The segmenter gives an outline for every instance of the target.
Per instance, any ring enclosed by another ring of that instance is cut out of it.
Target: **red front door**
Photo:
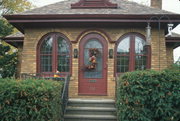
[[[107,53],[107,42],[101,35],[92,33],[94,34],[89,34],[87,35],[81,40],[80,45],[79,64],[79,94],[90,95],[107,95]]]

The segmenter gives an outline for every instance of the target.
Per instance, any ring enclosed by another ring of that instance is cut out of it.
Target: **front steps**
[[[65,121],[117,121],[116,113],[115,102],[114,100],[106,99],[87,99],[69,99],[68,104],[66,110],[66,112],[64,116]]]

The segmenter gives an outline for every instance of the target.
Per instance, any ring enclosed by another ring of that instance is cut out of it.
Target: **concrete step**
[[[65,116],[65,121],[117,121],[117,117],[116,116],[108,115],[65,115],[64,118]]]
[[[94,120],[90,119],[66,119],[63,121],[117,121],[117,119],[92,119]]]
[[[66,112],[64,116],[64,121],[117,121],[116,113],[115,102],[114,100],[106,99],[69,99],[68,104],[66,110]]]
[[[98,99],[69,99],[68,104],[68,106],[79,107],[115,107],[115,101],[110,99],[102,99],[96,100]]]
[[[94,115],[116,115],[116,108],[112,107],[113,108],[109,107],[74,107],[68,106],[66,109],[66,114],[80,114],[89,115],[87,114]]]

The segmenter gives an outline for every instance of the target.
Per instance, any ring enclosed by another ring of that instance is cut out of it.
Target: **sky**
[[[162,9],[165,10],[172,12],[179,13],[180,15],[180,0],[162,0]],[[64,1],[62,0],[30,0],[35,6],[39,7],[50,4],[55,3],[60,1]],[[180,56],[180,47],[179,47],[175,49],[174,50],[174,61],[178,61],[177,60]],[[128,1],[133,1],[138,3],[150,6],[150,0],[130,0]],[[174,29],[175,34],[176,33],[180,33],[180,24],[179,27]]]

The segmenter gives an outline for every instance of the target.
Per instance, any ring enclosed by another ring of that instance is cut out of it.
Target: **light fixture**
[[[151,43],[151,30],[150,23],[148,23],[146,29],[146,45],[150,45]]]
[[[109,49],[109,58],[113,58],[113,49]]]
[[[168,35],[166,36],[172,36],[172,31],[174,24],[170,23],[168,25]]]
[[[78,49],[74,49],[74,58],[78,58]]]

